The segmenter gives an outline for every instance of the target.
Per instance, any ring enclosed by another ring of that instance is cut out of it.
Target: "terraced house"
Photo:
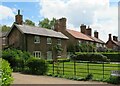
[[[66,57],[67,52],[66,47],[66,42],[68,39],[68,37],[67,37],[63,34],[61,32],[57,32],[52,30],[44,29],[46,28],[41,28],[33,26],[24,25],[23,22],[23,18],[22,20],[23,16],[21,15],[20,14],[20,10],[19,10],[17,15],[15,17],[15,22],[11,28],[12,29],[8,32],[7,37],[7,43],[9,47],[13,47],[18,49],[27,51],[33,54],[34,54],[35,57],[39,57],[47,59],[55,59],[57,57]],[[59,48],[61,49],[58,49]]]
[[[87,29],[86,25],[82,24],[80,27],[80,32],[78,31],[76,31],[69,29],[66,28],[66,23],[67,19],[65,18],[60,18],[62,19],[58,19],[55,25],[55,31],[60,32],[61,32],[69,38],[68,42],[67,40],[67,45],[68,47],[72,45],[80,44],[84,43],[89,44],[94,44],[96,47],[96,49],[105,47],[105,42],[100,39],[99,38],[99,34],[96,30],[94,33],[94,36],[92,36],[92,28],[89,27],[89,25]]]
[[[115,51],[120,51],[120,41],[119,41],[117,36],[113,36],[113,37],[112,39],[112,34],[109,34],[108,41],[106,43],[107,48],[111,49]]]

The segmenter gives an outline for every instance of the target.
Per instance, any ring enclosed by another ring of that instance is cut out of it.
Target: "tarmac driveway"
[[[50,77],[48,76],[43,76],[31,75],[27,75],[19,73],[13,73],[12,76],[14,77],[14,81],[13,84],[108,84],[106,83],[101,82],[89,81],[79,81],[69,80],[61,78]]]

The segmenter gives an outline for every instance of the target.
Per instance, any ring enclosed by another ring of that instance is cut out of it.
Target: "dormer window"
[[[40,43],[40,37],[39,36],[35,36],[34,39],[34,43]]]

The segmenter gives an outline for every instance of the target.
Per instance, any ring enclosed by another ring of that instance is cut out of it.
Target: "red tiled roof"
[[[120,46],[120,42],[119,42],[112,40],[114,44],[117,44],[115,45]]]
[[[67,29],[68,34],[69,33],[76,38],[79,39],[91,41],[95,41],[86,35],[80,32],[72,30]]]

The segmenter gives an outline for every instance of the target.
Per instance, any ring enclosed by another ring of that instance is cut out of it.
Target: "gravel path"
[[[13,73],[12,76],[14,77],[14,81],[13,84],[108,84],[106,83],[101,82],[87,81],[79,81],[69,80],[61,78],[57,78],[46,76],[42,76],[32,75],[28,75],[17,73]]]

